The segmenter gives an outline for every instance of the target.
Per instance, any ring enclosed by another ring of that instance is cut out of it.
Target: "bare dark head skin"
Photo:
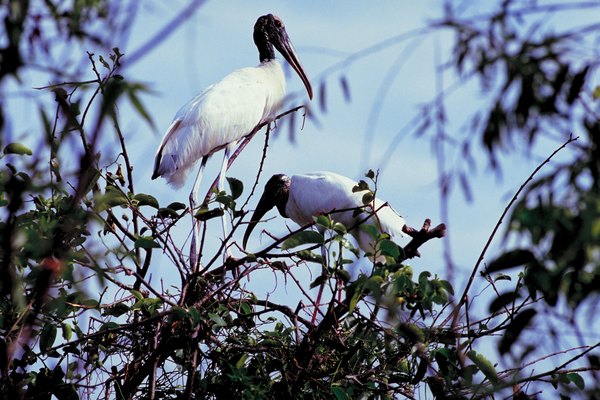
[[[313,91],[309,80],[297,56],[285,29],[284,25],[280,18],[271,14],[259,17],[254,27],[254,31],[253,35],[254,41],[259,51],[259,58],[261,62],[275,59],[273,46],[277,49],[298,74],[305,86],[311,100],[313,96]]]
[[[271,177],[265,185],[264,191],[254,212],[249,223],[243,238],[243,246],[245,249],[249,236],[256,225],[268,211],[274,207],[277,207],[278,211],[283,217],[287,218],[285,210],[289,195],[291,181],[289,177],[283,174],[276,174]]]

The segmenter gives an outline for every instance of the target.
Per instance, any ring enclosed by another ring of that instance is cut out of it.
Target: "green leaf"
[[[243,315],[248,315],[252,313],[252,307],[246,302],[242,302],[240,305],[240,310]]]
[[[594,100],[598,100],[600,97],[600,85],[599,85],[595,87],[592,94]]]
[[[454,290],[450,282],[445,280],[439,280],[439,282],[444,290],[452,295],[454,295]]]
[[[40,341],[39,343],[40,351],[44,352],[44,353],[48,351],[53,345],[57,335],[57,326],[51,323],[47,323],[42,329],[40,336]]]
[[[281,249],[286,250],[302,245],[307,244],[320,244],[324,243],[324,239],[322,235],[315,231],[308,230],[304,231],[298,232],[289,237],[283,244]]]
[[[132,295],[138,300],[140,300],[144,299],[144,297],[139,291],[135,290],[131,290]]]
[[[328,276],[325,274],[319,276],[309,285],[310,289],[323,285],[328,280]]]
[[[363,231],[367,233],[373,241],[376,241],[378,237],[378,232],[377,228],[373,225],[369,224],[360,224],[358,228]]]
[[[127,93],[132,104],[135,109],[146,121],[150,127],[155,128],[154,123],[150,115],[147,111],[138,97],[136,93],[137,90],[142,88],[141,86],[137,86],[133,87],[129,86],[127,92]]]
[[[350,398],[346,392],[344,388],[337,386],[333,386],[332,385],[331,390],[337,400],[346,400]]]
[[[335,222],[333,226],[333,230],[337,233],[341,235],[343,235],[347,233],[347,229],[344,224],[337,222]]]
[[[382,255],[397,258],[400,256],[400,250],[396,244],[392,241],[387,239],[383,239],[379,244],[379,251],[380,249]]]
[[[166,207],[166,208],[163,207],[158,209],[157,215],[162,218],[172,218],[174,219],[179,217],[179,214],[174,210],[170,208]]]
[[[322,257],[321,255],[318,255],[309,250],[300,250],[295,253],[296,256],[301,259],[305,261],[313,262],[321,264],[323,262]]]
[[[242,355],[238,361],[236,363],[236,367],[239,369],[243,368],[245,364],[247,359],[248,359],[248,354],[244,353],[246,354],[242,354]]]
[[[218,327],[223,327],[227,326],[227,324],[225,320],[223,318],[216,314],[212,313],[208,313],[209,318],[216,324],[214,325],[220,326]]]
[[[231,177],[226,177],[227,180],[230,188],[231,194],[232,199],[237,199],[243,192],[243,183],[239,180],[235,178]]]
[[[71,339],[72,335],[72,328],[70,324],[66,323],[62,323],[61,325],[62,331],[62,337],[67,341],[69,341]]]
[[[331,226],[332,221],[329,215],[322,215],[322,214],[314,218],[316,224],[325,228],[329,229]]]
[[[112,322],[106,322],[100,327],[99,331],[109,330],[119,328],[120,325],[118,323]]]
[[[498,377],[495,369],[492,363],[486,358],[482,355],[472,350],[468,352],[467,351],[467,355],[471,360],[488,379],[493,383],[498,383]]]
[[[117,317],[122,315],[129,311],[130,307],[127,305],[123,303],[117,303],[110,307],[103,310],[103,315],[108,316],[113,316]]]
[[[33,155],[32,150],[20,143],[9,143],[4,149],[4,154],[8,154],[27,155]]]
[[[352,189],[352,191],[353,193],[362,191],[369,190],[369,186],[364,180],[360,180],[357,185],[355,185]]]
[[[193,307],[191,307],[187,310],[193,326],[197,326],[198,324],[201,320],[201,316],[200,312],[197,308]]]
[[[101,194],[96,197],[96,208],[99,212],[118,206],[124,206],[128,204],[129,200],[122,191],[111,185],[107,186],[104,194]]]
[[[505,293],[501,294],[490,303],[489,309],[490,313],[494,313],[502,309],[513,302],[519,297],[517,292],[510,291]]]
[[[511,268],[527,264],[535,260],[535,257],[531,251],[526,249],[514,249],[516,250],[509,251],[501,255],[493,261],[489,263],[485,271],[488,274],[502,270]]]
[[[134,246],[138,248],[148,249],[155,248],[161,248],[161,245],[154,240],[151,236],[142,236],[144,237],[140,237],[135,241]]]
[[[185,209],[187,207],[184,203],[178,202],[173,202],[166,207],[168,208],[177,211]]]
[[[526,309],[515,316],[509,325],[507,326],[506,331],[501,340],[499,344],[499,350],[501,354],[504,354],[511,350],[512,345],[518,338],[521,333],[537,313],[535,309]]]
[[[575,384],[578,388],[578,389],[583,390],[585,389],[585,382],[583,378],[579,374],[575,373],[568,373],[566,376],[569,381]]]
[[[350,281],[351,277],[350,273],[346,270],[342,269],[339,269],[335,271],[335,274],[336,278],[337,278],[343,282],[346,283]]]
[[[150,206],[157,209],[159,208],[159,204],[156,198],[150,195],[141,193],[138,193],[132,198],[138,202],[138,206]]]
[[[197,220],[202,221],[206,221],[223,215],[224,214],[224,210],[222,208],[210,209],[203,207],[201,207],[196,213],[194,216]]]

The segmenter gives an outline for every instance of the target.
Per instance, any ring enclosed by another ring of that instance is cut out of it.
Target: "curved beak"
[[[312,101],[313,96],[313,92],[312,87],[308,78],[298,58],[291,42],[286,32],[282,31],[275,40],[272,41],[275,47],[282,55],[297,73],[303,82],[306,88],[309,97]]]
[[[245,249],[250,235],[252,231],[257,224],[267,212],[275,206],[275,203],[272,197],[265,191],[262,196],[249,222],[243,237],[243,249]]]

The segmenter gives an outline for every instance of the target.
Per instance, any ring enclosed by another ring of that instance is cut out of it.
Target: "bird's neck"
[[[286,207],[289,199],[289,185],[286,185],[281,192],[277,194],[277,198],[276,206],[281,216],[285,218],[289,218],[286,211]]]
[[[261,63],[264,63],[275,59],[275,56],[274,47],[271,43],[267,42],[263,42],[258,45],[257,46],[259,53],[259,59]]]

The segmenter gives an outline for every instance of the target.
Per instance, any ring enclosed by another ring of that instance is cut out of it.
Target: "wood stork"
[[[301,175],[295,175],[291,177],[281,174],[273,175],[266,184],[262,195],[249,223],[243,238],[243,247],[245,248],[249,237],[253,229],[263,216],[275,206],[282,216],[291,219],[302,227],[313,222],[313,217],[323,214],[331,213],[332,219],[343,224],[356,239],[360,248],[367,253],[375,254],[377,249],[371,236],[365,231],[357,228],[361,223],[374,225],[382,233],[387,233],[391,236],[403,236],[402,230],[406,221],[388,205],[379,199],[374,199],[374,214],[369,218],[367,212],[355,213],[356,209],[364,206],[362,199],[365,192],[353,192],[356,182],[349,178],[332,172],[317,172]],[[324,287],[324,283],[320,288],[315,302],[316,306],[311,323],[315,322]],[[322,246],[323,263],[326,259],[326,252]],[[334,210],[346,210],[338,212]]]
[[[362,201],[364,192],[352,192],[357,183],[349,178],[332,172],[316,172],[306,174],[289,176],[282,174],[273,175],[266,184],[262,195],[249,223],[243,238],[243,247],[245,248],[249,237],[253,229],[263,216],[275,206],[282,216],[291,219],[302,227],[313,222],[313,217],[323,214],[331,213],[331,217],[334,221],[342,223],[356,239],[360,248],[364,251],[374,255],[376,249],[369,233],[357,228],[360,223],[372,224],[382,233],[387,233],[391,236],[403,236],[402,229],[405,224],[405,220],[387,204],[378,198],[374,200],[375,215],[365,220],[367,213],[355,213],[356,208],[365,206]],[[346,210],[339,212],[332,212],[336,210]]]
[[[197,160],[202,159],[190,198],[192,216],[197,202],[197,194],[205,165],[209,157],[225,147],[225,153],[219,176],[219,190],[223,189],[224,179],[229,157],[237,142],[251,133],[259,125],[273,120],[284,97],[286,84],[282,67],[275,58],[274,48],[278,50],[301,78],[311,100],[313,94],[310,82],[297,56],[281,19],[274,15],[269,14],[259,17],[254,27],[253,38],[259,53],[260,64],[256,67],[238,69],[206,89],[183,106],[177,113],[162,140],[156,154],[152,179],[162,176],[175,188],[181,187]],[[225,219],[222,225],[225,232]]]

